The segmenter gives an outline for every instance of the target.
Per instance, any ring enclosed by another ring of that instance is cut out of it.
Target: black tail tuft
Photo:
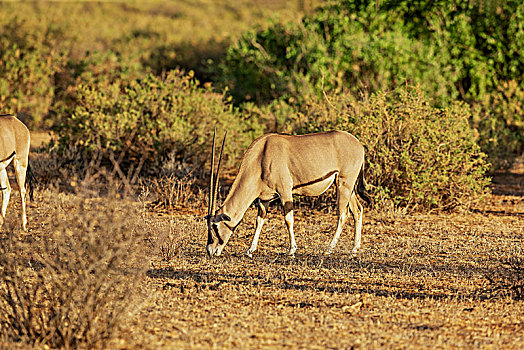
[[[357,181],[357,193],[368,205],[372,205],[372,200],[367,191],[365,187],[364,178],[364,164],[363,164],[360,171]]]
[[[31,200],[32,201],[33,201],[33,197],[34,187],[38,182],[32,171],[30,166],[28,162],[28,165],[26,175],[26,183],[28,184],[29,190],[29,196]]]

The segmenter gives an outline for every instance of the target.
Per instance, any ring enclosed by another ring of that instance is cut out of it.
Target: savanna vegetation
[[[524,6],[521,1],[294,0],[170,1],[157,0],[109,2],[0,2],[0,113],[16,113],[34,133],[50,135],[50,141],[33,147],[30,161],[40,186],[28,210],[29,232],[20,232],[17,214],[19,199],[12,195],[5,225],[0,230],[0,347],[85,348],[297,347],[467,347],[521,348],[523,344],[523,183],[519,160],[524,150]],[[288,242],[278,204],[272,205],[257,253],[252,260],[242,256],[252,234],[255,210],[249,210],[222,258],[210,261],[203,255],[206,229],[203,219],[209,168],[211,134],[215,125],[220,134],[228,130],[220,197],[226,194],[245,148],[258,136],[269,131],[299,134],[335,129],[351,131],[366,147],[366,181],[375,203],[364,211],[363,250],[355,257],[345,250],[353,242],[349,223],[333,255],[321,254],[331,237],[337,219],[333,209],[334,190],[318,198],[297,198],[296,231],[299,248],[295,260],[283,256]]]

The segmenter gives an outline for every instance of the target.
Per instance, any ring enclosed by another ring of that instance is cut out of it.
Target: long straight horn
[[[213,198],[213,214],[216,204],[217,196],[219,184],[219,177],[221,162],[225,143],[227,134],[226,130],[223,140],[220,152],[218,165],[215,178],[215,182]]]
[[[214,211],[214,207],[213,200],[214,199],[213,192],[214,194],[213,185],[214,170],[215,150],[215,145],[216,127],[215,127],[213,135],[212,148],[212,155],[211,166],[210,179],[209,190],[208,211],[208,215],[212,215]]]

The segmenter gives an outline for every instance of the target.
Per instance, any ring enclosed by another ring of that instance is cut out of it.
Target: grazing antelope
[[[22,228],[26,230],[27,221],[26,212],[26,190],[25,186],[26,180],[26,171],[28,176],[29,194],[32,200],[33,194],[33,176],[29,167],[28,158],[30,143],[30,134],[28,128],[18,119],[12,115],[0,115],[0,187],[3,199],[1,210],[0,227],[3,225],[11,192],[11,189],[6,168],[13,161],[17,181],[20,191],[22,207]]]
[[[285,221],[289,232],[290,246],[288,255],[293,256],[297,248],[293,228],[293,194],[308,196],[318,196],[327,190],[336,180],[337,192],[338,220],[337,229],[328,249],[327,254],[333,250],[340,236],[350,210],[353,215],[355,229],[353,254],[361,247],[361,237],[363,208],[357,198],[357,193],[368,205],[371,201],[365,189],[363,176],[364,170],[364,148],[353,135],[342,131],[330,131],[320,133],[297,136],[274,134],[267,134],[256,139],[245,152],[238,174],[222,206],[215,211],[219,172],[225,138],[222,144],[217,172],[213,186],[213,175],[215,152],[215,135],[213,135],[213,145],[209,203],[207,219],[208,230],[207,253],[211,256],[219,256],[252,202],[257,200],[258,206],[255,233],[251,245],[245,254],[251,257],[257,247],[259,236],[267,213],[269,201],[279,196],[284,209]]]

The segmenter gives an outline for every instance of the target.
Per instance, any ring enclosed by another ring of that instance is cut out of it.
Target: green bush
[[[516,157],[523,148],[522,129],[510,120],[522,120],[521,99],[518,94],[500,94],[506,82],[512,82],[520,92],[524,89],[524,25],[524,2],[515,0],[499,2],[483,1],[428,1],[387,0],[377,1],[339,0],[327,2],[313,14],[304,18],[300,24],[275,23],[268,28],[244,33],[241,39],[229,47],[224,61],[217,70],[222,84],[229,85],[235,102],[253,101],[258,104],[274,104],[274,100],[285,100],[289,105],[299,106],[310,98],[320,97],[325,93],[349,92],[355,96],[362,92],[391,91],[404,84],[418,85],[427,95],[431,104],[438,107],[451,106],[457,99],[469,103],[473,110],[482,110],[477,119],[469,121],[479,130],[481,148],[490,155],[490,160],[498,167],[500,155]],[[485,104],[490,100],[498,106]]]
[[[135,79],[142,78],[147,75],[138,63],[126,61],[121,55],[110,50],[102,52],[97,51],[85,53],[84,57],[74,60],[70,60],[66,63],[55,81],[56,95],[52,108],[52,117],[50,118],[53,123],[53,127],[57,127],[69,117],[72,109],[76,105],[78,87],[82,85],[95,86],[102,90],[106,89],[113,83],[125,80],[129,81]]]
[[[275,23],[269,28],[245,33],[242,38],[229,47],[226,60],[219,68],[225,83],[231,83],[233,96],[239,101],[254,100],[264,102],[281,97],[303,100],[305,91],[320,95],[322,89],[333,92],[345,88],[354,93],[361,90],[374,91],[392,89],[405,83],[419,84],[426,93],[439,104],[447,103],[459,96],[466,101],[476,101],[497,87],[499,82],[513,80],[523,84],[524,55],[520,49],[524,44],[524,5],[519,1],[508,0],[498,4],[464,1],[420,1],[414,4],[410,1],[339,0],[328,2],[298,24]]]
[[[261,133],[261,128],[256,121],[252,121],[242,116],[238,110],[224,100],[225,95],[212,92],[210,85],[201,88],[191,73],[186,76],[177,71],[171,71],[161,79],[151,74],[141,79],[104,80],[89,84],[79,84],[74,91],[73,99],[59,130],[59,144],[66,146],[74,144],[89,152],[103,152],[106,157],[112,152],[116,158],[122,158],[123,164],[136,164],[141,161],[148,160],[152,170],[168,155],[196,164],[201,164],[209,159],[211,135],[216,124],[220,135],[227,129],[229,137],[225,152],[225,164],[231,165],[233,161],[250,142],[256,136]]]
[[[475,132],[469,125],[471,114],[469,107],[463,103],[455,103],[445,108],[433,108],[419,88],[409,89],[402,88],[390,93],[379,93],[357,100],[346,94],[336,95],[327,102],[309,104],[305,113],[296,115],[294,125],[289,125],[300,133],[305,133],[336,129],[348,131],[356,136],[366,146],[366,180],[371,186],[376,202],[392,201],[395,205],[412,209],[441,209],[466,208],[483,195],[490,180],[484,177],[488,167],[483,154],[476,142],[477,136]]]
[[[406,32],[401,22],[391,23],[388,28],[384,26],[391,13],[383,13],[376,16],[361,17],[362,14],[350,13],[341,4],[338,8],[326,7],[319,10],[314,16],[305,18],[302,23],[285,25],[277,23],[265,30],[247,32],[239,41],[229,47],[226,58],[219,68],[223,83],[231,85],[231,93],[237,102],[253,100],[258,103],[266,103],[274,99],[283,98],[291,102],[303,103],[310,96],[320,96],[323,90],[330,92],[348,90],[355,94],[362,90],[370,91],[387,90],[407,82],[419,84],[439,102],[449,99],[458,74],[452,69],[447,69],[446,65],[449,60],[449,55],[446,51],[438,50],[429,42],[413,38]]]

